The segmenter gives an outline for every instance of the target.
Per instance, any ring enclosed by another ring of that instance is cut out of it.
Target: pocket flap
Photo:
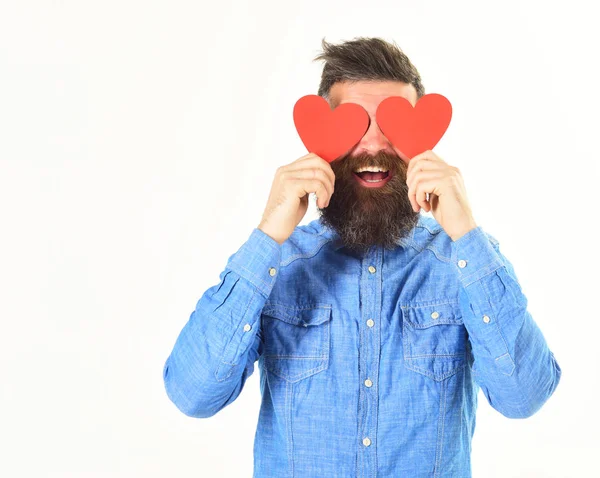
[[[426,328],[441,324],[454,324],[456,325],[463,324],[463,320],[459,302],[447,302],[433,303],[429,305],[407,306],[402,306],[404,313],[404,317],[407,322],[415,328]]]
[[[319,303],[308,306],[303,306],[287,305],[279,303],[266,303],[262,310],[262,314],[278,319],[293,325],[302,326],[306,327],[321,324],[330,320],[331,316],[332,305]]]

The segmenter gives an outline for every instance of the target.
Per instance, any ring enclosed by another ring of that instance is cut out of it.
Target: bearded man
[[[501,253],[498,240],[475,223],[460,171],[429,150],[409,159],[385,137],[377,123],[376,109],[385,98],[399,95],[414,105],[425,94],[419,73],[399,47],[378,38],[359,38],[336,45],[323,41],[324,52],[316,58],[325,62],[318,93],[334,108],[346,102],[364,107],[370,120],[366,133],[352,149],[330,163],[312,152],[277,169],[261,221],[227,263],[217,284],[205,291],[182,330],[162,370],[168,398],[187,416],[202,418],[213,416],[238,397],[258,360],[262,398],[254,444],[254,477],[471,477],[471,443],[475,427],[478,392],[482,391],[489,404],[506,418],[526,418],[535,414],[555,391],[562,371],[527,308],[527,300],[510,261]],[[316,194],[319,218],[299,227],[312,193]]]

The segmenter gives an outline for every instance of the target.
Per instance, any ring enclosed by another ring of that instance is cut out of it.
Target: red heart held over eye
[[[350,103],[343,103],[332,110],[325,99],[317,95],[305,95],[296,102],[293,112],[294,124],[303,143],[309,152],[317,154],[328,162],[333,161],[351,149],[362,137],[368,129],[370,120],[367,112],[361,105]]]
[[[415,107],[405,98],[397,96],[392,96],[381,101],[376,112],[376,117],[379,128],[391,143],[407,157],[411,158],[425,151],[433,148],[440,140],[448,128],[452,114],[452,108],[448,99],[441,94],[428,94],[421,97],[417,102]]]

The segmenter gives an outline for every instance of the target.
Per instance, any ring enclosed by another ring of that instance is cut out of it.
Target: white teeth
[[[365,166],[367,167],[363,167],[359,168],[353,172],[357,173],[365,171],[376,172],[387,172],[388,170],[383,168],[371,166]]]

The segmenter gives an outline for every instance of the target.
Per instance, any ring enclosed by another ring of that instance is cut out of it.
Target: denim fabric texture
[[[498,240],[478,226],[454,242],[433,218],[420,214],[418,224],[393,251],[375,247],[361,258],[340,245],[337,233],[316,220],[298,227],[282,246],[256,227],[229,260],[217,283],[204,292],[177,338],[162,370],[167,397],[188,417],[209,418],[237,399],[258,361],[262,397],[254,443],[254,478],[387,477],[471,477],[471,443],[475,427],[479,389],[493,408],[507,418],[527,418],[538,411],[558,386],[561,370],[542,333],[527,309],[527,301],[511,263],[500,251]]]

